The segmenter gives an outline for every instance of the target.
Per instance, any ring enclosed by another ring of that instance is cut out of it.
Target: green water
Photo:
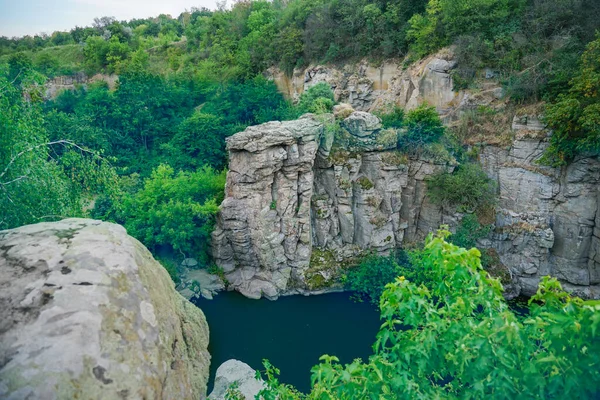
[[[205,313],[210,329],[210,341],[209,350],[212,356],[209,386],[209,394],[212,389],[215,371],[220,364],[229,359],[238,359],[248,364],[254,369],[263,370],[262,359],[268,359],[281,370],[280,381],[292,384],[302,391],[307,392],[310,387],[310,368],[319,362],[319,357],[324,354],[336,355],[342,363],[348,363],[357,358],[367,359],[372,353],[371,347],[380,326],[379,313],[372,305],[364,303],[356,303],[350,300],[348,293],[336,293],[314,296],[293,296],[283,297],[276,301],[248,299],[235,292],[226,292],[218,295],[212,301],[201,299],[195,302]]]

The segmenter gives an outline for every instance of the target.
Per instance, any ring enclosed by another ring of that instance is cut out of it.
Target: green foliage
[[[377,114],[380,118],[384,129],[392,128],[396,128],[396,129],[400,128],[404,126],[404,120],[405,114],[404,109],[398,106],[394,106],[391,111],[384,113]]]
[[[178,266],[176,262],[172,259],[165,258],[155,257],[158,262],[166,269],[175,285],[177,285],[181,282],[178,271]]]
[[[97,153],[71,141],[50,139],[45,129],[40,105],[34,100],[40,97],[39,91],[40,76],[28,70],[25,65],[16,61],[12,64],[14,77],[10,78],[8,69],[0,66],[0,229],[11,228],[26,224],[85,215],[84,208],[90,196],[101,191],[112,197],[115,187],[116,175],[108,162]],[[32,100],[24,102],[24,97]]]
[[[214,217],[218,210],[218,205],[222,201],[225,181],[225,172],[218,173],[208,166],[193,172],[176,172],[169,165],[159,165],[144,182],[143,189],[131,195],[126,195],[122,202],[121,217],[128,232],[150,248],[165,245],[189,255],[193,254],[206,263],[208,241],[213,227]]]
[[[378,304],[381,295],[386,285],[394,280],[398,276],[400,268],[393,257],[383,257],[372,255],[364,258],[358,266],[350,269],[344,277],[343,280],[347,288],[357,294],[356,298],[360,300],[367,300],[374,304]]]
[[[361,176],[358,180],[357,178],[357,182],[360,186],[362,190],[369,190],[375,187],[373,183],[369,178],[365,176]]]
[[[441,172],[431,176],[427,181],[427,194],[433,203],[448,207],[457,207],[459,211],[475,212],[476,211],[484,211],[486,208],[495,206],[496,193],[496,189],[494,181],[488,177],[479,164],[474,163],[462,164],[454,173]]]
[[[546,150],[540,162],[552,166],[558,166],[563,165],[574,158],[577,153],[583,151],[588,151],[596,154],[600,153],[600,37],[588,45],[582,57],[580,70],[570,83],[570,90],[547,106],[545,115],[548,125],[553,131],[550,147]]]
[[[415,151],[427,145],[435,142],[439,142],[444,134],[445,129],[435,108],[426,104],[423,104],[418,107],[408,112],[403,122],[406,129],[398,137],[398,145],[400,149],[406,150]]]
[[[385,289],[386,285],[394,282],[395,278],[399,276],[403,276],[416,284],[431,283],[431,279],[421,267],[423,254],[422,250],[416,248],[407,251],[403,250],[398,250],[387,256],[382,256],[371,254],[361,259],[360,264],[348,269],[341,279],[347,289],[354,292],[353,298],[358,301],[368,301],[375,305],[379,305],[381,295]]]
[[[174,165],[184,168],[197,168],[204,164],[208,164],[216,168],[223,168],[225,159],[225,135],[230,131],[223,129],[222,119],[212,114],[207,114],[197,110],[193,115],[183,120],[174,136],[166,147],[172,154],[171,159]]]
[[[458,226],[456,232],[448,239],[454,244],[460,247],[469,249],[477,246],[477,240],[487,237],[486,236],[491,232],[491,225],[482,226],[478,220],[476,215],[472,214],[465,214],[462,218]]]
[[[374,353],[366,363],[358,359],[342,367],[336,357],[325,355],[320,358],[321,363],[312,369],[312,391],[304,396],[276,379],[278,370],[265,361],[267,385],[259,395],[266,399],[445,399],[490,398],[494,399],[559,397],[566,393],[579,398],[595,398],[600,386],[600,342],[596,339],[600,324],[600,306],[570,297],[554,278],[544,277],[537,293],[530,301],[530,315],[518,318],[503,300],[501,283],[482,270],[478,249],[466,250],[444,241],[449,233],[442,231],[437,237],[429,236],[424,247],[421,267],[431,278],[429,283],[418,285],[401,276],[387,286],[379,301],[383,323],[373,347]]]
[[[335,104],[334,95],[329,85],[325,82],[321,82],[311,87],[306,91],[301,94],[298,104],[298,107],[301,112],[306,112],[320,114],[330,112]]]

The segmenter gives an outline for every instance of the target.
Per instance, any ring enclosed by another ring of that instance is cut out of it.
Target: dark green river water
[[[210,329],[210,341],[209,350],[212,356],[209,386],[209,394],[212,389],[215,371],[221,363],[229,359],[238,359],[248,364],[253,368],[263,370],[262,359],[269,359],[273,365],[281,370],[280,381],[294,385],[300,391],[307,392],[310,387],[310,368],[319,362],[319,357],[324,354],[336,355],[342,363],[348,363],[357,358],[367,359],[372,353],[371,347],[380,326],[379,313],[372,305],[364,303],[355,303],[349,299],[350,293],[336,293],[314,296],[291,296],[283,297],[276,301],[248,299],[235,292],[225,292],[216,296],[214,300],[199,299],[196,303],[206,315]]]

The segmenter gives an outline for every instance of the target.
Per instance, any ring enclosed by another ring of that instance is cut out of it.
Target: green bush
[[[350,269],[342,279],[347,289],[356,292],[354,298],[360,301],[366,300],[375,305],[379,305],[379,299],[386,285],[394,280],[399,274],[400,268],[393,256],[384,257],[375,255],[371,255],[364,258],[359,265]]]
[[[448,239],[454,244],[460,247],[469,249],[477,246],[477,240],[487,237],[486,236],[491,232],[491,225],[482,226],[478,220],[476,215],[472,214],[465,214],[462,218],[458,226],[456,232]]]
[[[335,104],[334,95],[329,85],[325,82],[321,82],[311,87],[306,91],[301,94],[298,104],[298,109],[302,112],[307,112],[321,114],[319,113],[330,112]]]
[[[474,212],[483,211],[487,208],[492,207],[496,202],[496,186],[494,181],[488,177],[479,164],[473,163],[468,163],[458,167],[455,172],[451,174],[443,171],[431,176],[427,181],[427,194],[433,203],[443,206],[450,207],[455,207],[460,211]]]
[[[404,120],[405,114],[404,109],[398,106],[394,106],[389,112],[380,113],[376,115],[381,118],[382,125],[384,129],[393,128],[400,128],[404,126]]]
[[[445,128],[435,108],[426,104],[423,104],[418,107],[408,112],[404,120],[405,132],[399,136],[398,143],[399,148],[402,149],[415,151],[430,143],[438,142],[444,134]]]
[[[380,256],[375,254],[371,254],[363,258],[358,266],[350,268],[342,277],[342,281],[347,289],[353,292],[353,299],[360,301],[368,301],[375,305],[379,305],[380,297],[386,286],[394,281],[396,277],[402,276],[418,284],[425,283],[429,279],[420,267],[423,252],[417,248],[409,251],[399,250],[392,253],[388,256]]]
[[[600,393],[600,341],[596,339],[600,326],[600,304],[571,297],[564,292],[556,279],[544,276],[536,295],[529,302],[530,314],[519,318],[505,302],[499,280],[491,278],[481,267],[479,250],[467,250],[446,242],[447,232],[440,232],[438,237],[428,236],[423,252],[421,267],[432,278],[429,283],[418,285],[402,277],[387,285],[380,302],[382,324],[373,347],[373,355],[365,362],[359,359],[342,366],[336,356],[323,355],[320,359],[321,363],[312,368],[312,390],[306,395],[278,381],[276,368],[266,361],[266,386],[258,395],[265,399],[349,400],[354,399],[466,399],[561,398],[566,393],[575,398],[596,398]]]

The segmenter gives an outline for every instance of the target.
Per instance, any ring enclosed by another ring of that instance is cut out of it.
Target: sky
[[[216,0],[0,0],[0,36],[10,37],[37,34],[43,32],[50,34],[55,30],[68,31],[76,26],[91,26],[95,17],[110,16],[114,17],[118,20],[128,20],[134,18],[156,17],[160,14],[170,14],[175,18],[182,12],[193,7],[206,7],[212,9],[216,9]]]

